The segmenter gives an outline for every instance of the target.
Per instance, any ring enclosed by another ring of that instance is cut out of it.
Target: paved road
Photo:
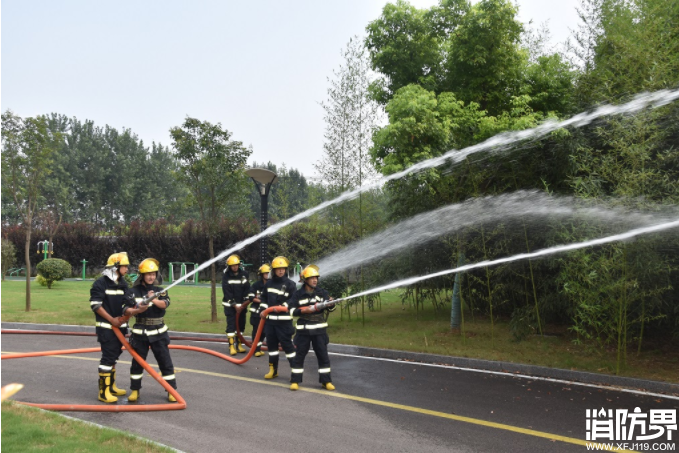
[[[332,373],[338,391],[326,392],[317,382],[315,356],[307,357],[305,381],[299,392],[288,391],[289,367],[282,360],[279,378],[269,381],[262,379],[267,370],[266,355],[238,366],[212,356],[188,351],[172,350],[179,388],[188,405],[187,410],[144,413],[68,413],[78,418],[129,431],[187,452],[237,451],[241,453],[269,451],[302,453],[316,451],[341,452],[471,452],[586,451],[586,447],[576,444],[585,440],[585,409],[604,408],[678,409],[679,400],[573,385],[453,369],[409,362],[397,362],[335,354],[331,355]],[[2,362],[2,383],[21,382],[26,386],[14,399],[40,403],[93,404],[97,393],[97,353],[68,356],[21,359]],[[98,345],[93,337],[2,334],[2,352],[21,352],[90,347]],[[142,404],[165,403],[165,391],[147,375],[142,392]],[[119,383],[127,384],[129,356],[125,352],[118,369]],[[178,342],[174,344],[190,344],[225,352],[225,344]]]

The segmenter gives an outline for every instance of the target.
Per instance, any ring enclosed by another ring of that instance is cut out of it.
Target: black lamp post
[[[251,177],[257,188],[260,195],[261,201],[260,229],[263,231],[267,228],[268,220],[268,196],[271,186],[276,181],[277,176],[274,172],[267,169],[257,168],[253,168],[246,170],[246,174]],[[262,265],[268,261],[268,238],[263,236],[260,240],[260,265]]]

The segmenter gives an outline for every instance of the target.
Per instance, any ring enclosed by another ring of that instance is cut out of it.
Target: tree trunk
[[[26,287],[26,306],[25,311],[28,312],[31,310],[31,303],[30,280],[31,276],[30,253],[30,247],[31,235],[32,231],[30,221],[27,224],[25,248]]]
[[[216,293],[216,268],[215,263],[212,263],[210,267],[211,271],[211,322],[216,323],[217,321]],[[210,260],[214,259],[214,242],[213,237],[211,234],[209,237],[209,250]]]

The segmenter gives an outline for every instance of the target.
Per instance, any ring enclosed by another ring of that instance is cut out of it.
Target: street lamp
[[[277,176],[274,172],[267,169],[259,168],[253,168],[246,170],[246,174],[251,177],[257,188],[260,195],[261,203],[260,228],[262,232],[267,228],[268,220],[268,196],[271,186],[276,181]],[[268,261],[268,250],[267,252],[268,241],[268,237],[262,237],[260,241],[260,266]]]

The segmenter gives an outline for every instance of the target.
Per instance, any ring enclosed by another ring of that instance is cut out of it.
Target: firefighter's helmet
[[[120,253],[115,253],[110,256],[106,264],[107,267],[115,266],[116,267],[125,266],[129,266],[129,260],[128,256],[126,252],[118,252]]]
[[[318,266],[311,264],[310,263],[301,273],[301,277],[306,280],[307,279],[311,277],[319,277],[320,275]]]
[[[227,266],[235,265],[239,265],[241,262],[241,260],[239,256],[235,254],[233,254],[228,257],[226,262]]]
[[[258,270],[258,274],[266,274],[270,273],[271,269],[271,267],[267,264],[263,264]]]
[[[288,269],[289,263],[288,259],[282,256],[277,256],[279,257],[274,258],[272,262],[272,266],[270,266],[274,269],[280,268],[284,268]]]
[[[143,274],[153,272],[159,272],[159,261],[155,259],[151,258],[147,258],[140,263],[138,269],[138,273]]]

